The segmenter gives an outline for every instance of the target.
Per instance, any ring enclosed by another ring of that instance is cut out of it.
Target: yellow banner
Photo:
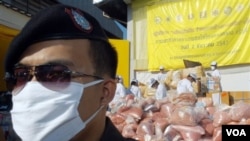
[[[10,43],[13,38],[13,37],[17,35],[19,31],[8,27],[1,24],[0,25],[0,91],[4,91],[6,90],[4,78],[4,62],[5,54]]]
[[[117,50],[118,56],[118,62],[117,75],[118,75],[122,76],[124,84],[124,86],[128,87],[130,86],[129,73],[129,42],[126,40],[113,39],[109,39],[109,40],[113,47]]]
[[[1,24],[0,25],[0,39],[12,40],[12,38],[16,36],[19,32],[19,30],[14,29]]]
[[[177,69],[184,68],[183,59],[193,61],[200,62],[205,67],[209,67],[212,61],[217,61],[219,66],[226,66],[230,65],[250,63],[250,59],[249,55],[250,49],[249,26],[250,20],[250,0],[183,0],[183,1],[163,3],[150,6],[147,7],[147,30],[149,66],[148,70],[158,70],[159,66],[162,65],[167,69]]]

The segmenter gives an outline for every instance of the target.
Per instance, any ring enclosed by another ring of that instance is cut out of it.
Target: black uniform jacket
[[[106,120],[106,124],[105,129],[100,141],[136,141],[136,140],[129,138],[124,138],[118,130],[107,116]]]

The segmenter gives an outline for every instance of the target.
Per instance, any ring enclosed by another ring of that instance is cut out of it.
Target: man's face
[[[158,85],[158,83],[156,81],[152,86],[152,88],[157,89]]]
[[[35,66],[49,63],[53,62],[57,62],[61,63],[66,66],[71,70],[87,74],[93,75],[94,71],[93,64],[91,63],[88,50],[89,50],[90,44],[89,40],[83,40],[55,40],[42,42],[32,45],[22,54],[21,59],[19,63],[29,66]],[[91,116],[100,106],[100,102],[102,98],[102,84],[98,84],[84,89],[83,95],[80,101],[78,109],[81,119],[85,120]],[[96,80],[91,77],[78,77],[76,78],[72,78],[72,81],[82,83],[86,83]],[[33,77],[31,81],[36,81],[36,78]]]
[[[196,82],[196,78],[195,80],[193,77],[189,76],[188,79],[189,79],[191,83]]]
[[[192,77],[192,82],[196,82],[197,81],[193,78]]]
[[[216,66],[212,65],[211,66],[211,70],[215,70]]]

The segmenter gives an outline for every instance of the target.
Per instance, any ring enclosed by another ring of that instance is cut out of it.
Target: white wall
[[[233,67],[225,69],[221,69],[220,71],[222,75],[221,83],[222,85],[222,89],[226,91],[250,91],[250,66],[243,66],[239,67]]]
[[[13,28],[19,30],[23,28],[23,27],[30,18],[18,12],[6,7],[2,5],[0,5],[0,24]]]

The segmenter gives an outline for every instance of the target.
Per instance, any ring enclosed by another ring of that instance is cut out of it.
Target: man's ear
[[[116,83],[115,80],[111,79],[107,80],[106,80],[103,85],[103,96],[101,100],[101,105],[108,105],[109,103],[110,102],[111,102],[115,94],[116,87]]]

